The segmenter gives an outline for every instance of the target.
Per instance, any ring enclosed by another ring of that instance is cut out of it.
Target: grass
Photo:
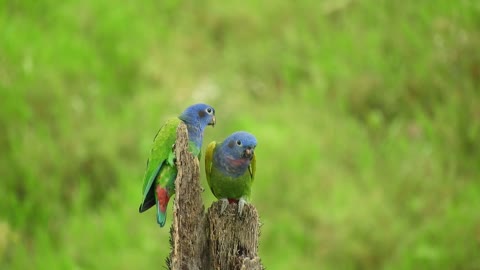
[[[176,115],[193,102],[207,102],[216,108],[218,126],[205,132],[205,141],[220,140],[236,130],[248,130],[257,136],[258,173],[251,202],[257,207],[263,223],[259,252],[267,269],[478,269],[480,246],[480,62],[480,5],[473,1],[402,2],[361,0],[276,2],[154,1],[116,3],[111,1],[4,1],[0,14],[0,153],[0,269],[144,269],[163,266],[168,252],[168,229],[158,229],[152,211],[140,216],[137,212],[144,166],[154,134],[166,118]],[[206,207],[215,199],[209,192],[205,192]]]

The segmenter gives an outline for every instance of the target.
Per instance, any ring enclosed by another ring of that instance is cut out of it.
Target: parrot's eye
[[[237,140],[236,143],[239,147],[240,146],[242,145],[242,142],[239,140]]]
[[[213,109],[211,108],[207,108],[206,111],[209,115],[210,114],[213,112]]]

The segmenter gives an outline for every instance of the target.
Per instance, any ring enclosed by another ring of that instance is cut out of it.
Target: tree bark
[[[177,129],[177,140],[175,146],[176,161],[178,172],[175,182],[175,194],[173,216],[173,223],[171,229],[171,250],[170,255],[167,259],[167,268],[176,270],[193,269],[217,269],[222,270],[226,269],[259,270],[264,269],[257,254],[258,249],[259,227],[258,215],[254,206],[250,204],[244,206],[242,217],[238,217],[236,204],[229,205],[224,213],[220,215],[220,202],[214,202],[205,215],[201,193],[199,161],[188,150],[188,135],[186,127],[182,122]]]
[[[216,201],[209,209],[207,214],[209,226],[209,247],[212,265],[212,269],[218,270],[229,269],[241,269],[262,270],[263,268],[260,259],[257,254],[258,249],[259,227],[258,215],[254,206],[250,204],[245,205],[243,209],[242,216],[239,216],[237,212],[238,204],[230,204],[221,215],[220,212],[222,202]]]
[[[205,256],[206,244],[206,230],[203,201],[201,195],[199,161],[188,151],[188,135],[186,127],[182,122],[177,129],[177,138],[175,146],[176,161],[178,172],[175,182],[175,194],[173,216],[173,222],[171,230],[171,237],[172,249],[170,255],[170,269],[176,269],[187,270],[205,269],[207,256]]]

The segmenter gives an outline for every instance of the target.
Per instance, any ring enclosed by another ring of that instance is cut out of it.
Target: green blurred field
[[[206,102],[217,108],[217,126],[206,130],[205,141],[218,140],[237,130],[247,130],[257,135],[257,179],[254,184],[252,203],[258,208],[263,224],[259,250],[266,269],[480,269],[480,2],[475,0],[401,1],[348,0],[308,1],[114,1],[110,0],[60,1],[0,1],[0,269],[163,269],[168,251],[168,228],[171,223],[171,209],[164,230],[156,225],[153,211],[140,215],[138,209],[145,163],[154,134],[166,118],[177,115],[191,103]],[[209,191],[205,191],[206,207],[214,200]]]

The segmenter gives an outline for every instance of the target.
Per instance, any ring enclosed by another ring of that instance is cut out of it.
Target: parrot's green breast
[[[214,166],[211,170],[211,181],[210,186],[213,193],[217,198],[239,199],[240,197],[249,198],[251,192],[251,188],[252,180],[249,170],[246,170],[244,174],[238,177],[234,177],[228,176],[216,168]]]

